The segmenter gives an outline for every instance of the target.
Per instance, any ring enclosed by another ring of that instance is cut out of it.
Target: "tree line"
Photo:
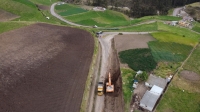
[[[131,9],[129,13],[129,16],[135,17],[139,17],[151,15],[157,15],[155,14],[163,15],[167,14],[169,9],[170,9],[174,7],[183,6],[192,3],[196,2],[200,2],[200,0],[87,0],[87,2],[91,4],[96,6],[100,6],[107,7],[109,5],[117,7],[129,7]]]

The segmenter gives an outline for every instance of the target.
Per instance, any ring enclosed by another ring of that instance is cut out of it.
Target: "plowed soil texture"
[[[47,24],[38,23],[36,24],[7,32],[0,35],[0,112],[79,112],[85,85],[94,49],[94,42],[93,38],[91,34],[85,31],[78,29],[60,26],[56,26]]]

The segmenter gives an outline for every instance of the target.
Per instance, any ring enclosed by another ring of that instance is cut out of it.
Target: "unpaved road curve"
[[[173,12],[173,16],[177,16],[177,15],[179,12],[183,7],[178,7],[180,8],[175,8]]]
[[[100,36],[103,38],[99,38],[99,41],[101,45],[102,49],[102,56],[101,65],[100,76],[99,81],[100,81],[104,82],[109,63],[108,62],[107,64],[108,60],[111,50],[111,40],[115,37],[113,36],[120,34],[118,33],[129,34],[147,34],[150,32],[105,32]],[[98,96],[96,95],[95,107],[94,112],[103,112],[104,110],[104,98],[106,97],[102,96]],[[85,26],[73,23],[64,19],[56,13],[55,14],[54,8],[57,3],[53,3],[55,4],[52,4],[50,10],[51,14],[62,21],[67,23],[71,25],[78,26],[87,27],[91,27],[89,26]],[[156,21],[150,21],[150,23],[154,22]],[[90,111],[92,110],[90,109],[89,109]],[[90,105],[89,107],[91,107]],[[91,103],[90,104],[91,106]]]
[[[109,63],[108,63],[110,52],[111,54],[111,41],[114,37],[114,36],[119,34],[119,33],[119,32],[108,32],[104,32],[101,36],[102,37],[98,38],[100,43],[102,47],[102,58],[101,65],[100,76],[99,81],[103,81],[104,83],[104,78],[106,77],[106,73],[108,70],[107,71]],[[100,96],[96,95],[95,108],[94,112],[103,112],[104,110],[104,98],[105,98],[104,96]],[[121,33],[124,34],[148,34],[151,32],[121,32],[120,33]]]
[[[59,15],[57,13],[56,14],[54,10],[55,6],[56,4],[57,6],[57,3],[53,3],[51,6],[50,10],[51,14],[52,15],[57,18],[64,22],[74,26],[78,26],[87,27],[92,27],[90,26],[85,26],[73,23],[74,22],[67,21],[67,20],[63,18]]]

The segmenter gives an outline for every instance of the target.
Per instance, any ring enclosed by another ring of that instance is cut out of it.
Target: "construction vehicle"
[[[111,76],[109,71],[108,83],[107,81],[106,86],[106,92],[114,92],[114,85],[111,84]]]
[[[96,93],[100,96],[102,96],[103,95],[103,91],[104,87],[103,82],[98,82],[98,93]]]

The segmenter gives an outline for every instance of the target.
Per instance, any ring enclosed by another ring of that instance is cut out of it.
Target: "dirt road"
[[[180,8],[175,8],[172,15],[175,16],[177,16],[179,12],[183,7],[178,7]]]
[[[107,62],[109,62],[109,58],[111,51],[111,41],[114,37],[114,36],[119,34],[119,32],[103,32],[105,33],[101,34],[102,35],[98,38],[102,48],[102,60],[101,65],[100,76],[99,81],[103,81],[104,82],[106,75],[106,74],[108,70],[109,63]],[[97,96],[96,94],[95,108],[94,112],[104,112],[104,103],[105,97],[103,96]],[[123,34],[147,34],[151,32],[149,32],[120,32]]]
[[[56,14],[54,10],[55,6],[56,4],[57,6],[57,3],[53,3],[51,6],[50,10],[51,14],[52,15],[57,18],[64,22],[74,26],[78,26],[87,27],[92,27],[90,26],[85,26],[73,23],[74,22],[67,21],[67,20],[63,18],[59,15],[57,13]]]

